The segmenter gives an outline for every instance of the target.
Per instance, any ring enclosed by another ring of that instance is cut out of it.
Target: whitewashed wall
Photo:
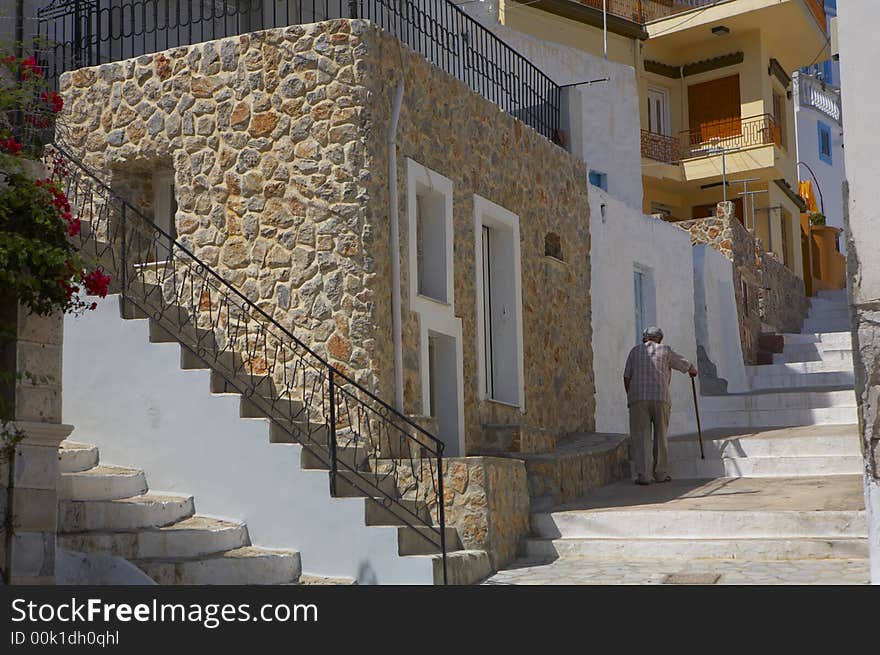
[[[151,490],[193,494],[197,513],[246,522],[252,542],[258,546],[299,550],[305,573],[356,578],[361,584],[432,583],[432,567],[428,557],[398,557],[396,527],[364,527],[364,499],[330,498],[327,472],[300,470],[300,445],[270,443],[266,420],[239,418],[239,396],[231,394],[211,395],[208,370],[180,370],[180,347],[176,344],[149,342],[147,320],[121,320],[116,295],[100,302],[97,311],[65,320],[63,370],[63,421],[76,426],[70,440],[98,445],[102,463],[144,469]]]
[[[664,342],[696,365],[696,340],[694,322],[694,286],[691,262],[692,250],[689,234],[674,225],[646,216],[591,186],[590,197],[592,327],[593,331],[594,372],[596,388],[596,431],[623,433],[629,432],[628,413],[622,379],[627,354],[636,343],[633,273],[636,265],[649,268],[652,273],[655,299],[653,322],[665,332]],[[696,432],[690,377],[674,371],[671,386],[672,413],[669,434]]]
[[[570,151],[583,159],[589,168],[608,174],[608,193],[632,207],[640,209],[642,204],[639,97],[634,68],[590,55],[586,52],[536,38],[501,25],[497,21],[497,9],[488,2],[466,5],[462,7],[514,49],[528,59],[556,83],[562,85],[609,77],[608,82],[573,87],[568,91],[571,123],[568,138]]]
[[[798,160],[809,165],[816,177],[816,181],[821,190],[826,218],[826,224],[838,228],[843,228],[843,207],[842,184],[846,177],[844,157],[844,145],[843,128],[833,120],[812,108],[796,106]],[[819,147],[818,124],[819,120],[830,127],[832,146],[832,165],[819,158]],[[804,166],[798,166],[799,179],[812,181],[812,176]],[[818,192],[814,189],[818,206],[820,200]],[[845,246],[841,238],[841,250]]]
[[[849,236],[858,252],[850,253],[858,262],[858,275],[848,279],[849,299],[861,335],[863,352],[859,353],[855,363],[865,365],[866,371],[862,374],[857,367],[857,376],[865,376],[867,385],[880,368],[872,359],[879,352],[875,342],[871,342],[872,332],[871,323],[875,321],[875,304],[880,296],[880,259],[876,245],[880,222],[877,193],[880,165],[877,155],[880,142],[876,119],[876,109],[880,104],[880,87],[877,83],[875,62],[880,60],[880,42],[875,33],[880,16],[880,3],[857,0],[838,0],[838,17],[842,98],[847,130],[846,164],[850,195],[848,221]],[[871,577],[872,584],[880,584],[880,481],[871,473],[870,453],[866,458],[865,493]],[[860,411],[864,413],[865,432],[870,433],[872,423],[878,412],[872,401],[859,397]],[[869,437],[876,437],[876,426],[873,433],[863,437],[866,444]],[[875,392],[869,387],[865,393],[868,397]]]
[[[748,386],[738,328],[739,322],[734,291],[732,263],[719,252],[707,245],[701,244],[692,248],[694,283],[695,329],[697,344],[704,348],[709,359],[716,367],[716,377],[727,380],[727,391],[732,394],[747,391]]]

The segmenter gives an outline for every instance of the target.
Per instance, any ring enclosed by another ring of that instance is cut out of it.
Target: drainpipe
[[[396,410],[403,413],[403,380],[402,357],[401,302],[401,289],[399,231],[398,187],[396,135],[404,89],[403,80],[397,84],[388,135],[389,153],[389,193],[391,266],[392,272],[392,331],[394,370],[394,405]]]

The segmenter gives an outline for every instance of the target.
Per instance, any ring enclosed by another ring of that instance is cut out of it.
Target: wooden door
[[[708,142],[712,138],[726,138],[741,135],[741,109],[739,75],[735,75],[688,86],[689,122],[691,145]]]

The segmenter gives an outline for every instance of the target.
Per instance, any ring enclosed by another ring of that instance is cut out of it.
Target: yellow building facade
[[[607,31],[603,30],[602,0],[529,0],[500,0],[499,21],[513,29],[603,57],[635,68],[640,102],[643,198],[643,211],[674,221],[705,217],[713,213],[715,204],[724,199],[734,201],[738,218],[797,275],[804,277],[803,253],[809,244],[799,225],[803,207],[798,190],[794,105],[790,72],[828,57],[829,47],[823,5],[817,0],[607,0]]]

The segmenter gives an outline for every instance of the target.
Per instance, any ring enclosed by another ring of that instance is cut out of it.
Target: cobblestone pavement
[[[575,558],[561,558],[550,562],[521,559],[486,580],[482,584],[551,585],[645,584],[766,584],[867,584],[869,579],[868,560],[799,560],[777,561],[715,560],[669,561],[604,561]]]

